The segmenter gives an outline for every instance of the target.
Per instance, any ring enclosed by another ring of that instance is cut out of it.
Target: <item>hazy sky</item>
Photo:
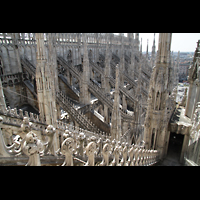
[[[200,40],[200,33],[172,33],[172,38],[171,51],[178,52],[176,51],[187,52],[194,52],[196,48],[197,44],[197,41]],[[153,33],[139,33],[140,42],[142,37],[142,51],[146,51],[147,43],[147,39],[149,39],[149,44],[148,51],[151,52],[153,43],[153,39],[154,35]],[[156,47],[156,51],[157,51],[158,45],[158,41],[159,33],[156,33],[155,36]],[[125,37],[127,34],[128,33],[125,33]]]

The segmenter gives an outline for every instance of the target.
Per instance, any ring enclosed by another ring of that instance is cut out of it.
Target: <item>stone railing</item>
[[[78,43],[80,39],[81,44],[83,41],[83,34],[81,33],[56,33],[56,42],[59,43]],[[98,33],[98,38],[96,34],[97,33],[87,33],[87,41],[90,45],[92,43],[96,44],[98,39],[98,43],[99,45],[103,44],[106,44],[107,38],[107,34],[103,33]],[[18,33],[18,40],[17,38],[16,42],[21,43],[22,42],[26,44],[31,44],[29,43],[34,42],[35,45],[35,33]],[[6,34],[0,33],[0,43],[10,43],[12,44],[11,34],[9,33],[4,33]],[[109,38],[113,37],[112,38],[112,43],[116,45],[121,45],[121,37],[112,33],[109,33]],[[127,37],[123,36],[124,38],[124,43],[125,45],[129,45],[129,43]],[[44,41],[46,42],[48,39],[48,33],[44,33]]]
[[[58,76],[70,89],[71,87],[71,91],[72,89],[74,93],[79,97],[80,96],[80,92],[72,85],[70,85],[65,77],[66,76],[64,76],[61,74],[59,74]]]
[[[0,115],[0,151],[1,159],[5,159],[10,156],[14,163],[15,162],[23,157],[27,157],[29,158],[26,166],[38,166],[43,165],[42,162],[46,156],[51,156],[51,162],[58,163],[57,160],[62,160],[62,166],[84,165],[87,166],[149,166],[155,164],[159,158],[159,152],[155,150],[150,150],[146,149],[142,146],[134,145],[128,145],[122,137],[119,141],[115,140],[111,141],[109,136],[100,135],[77,128],[74,129],[69,126],[61,124],[55,128],[51,125],[47,125],[43,133],[47,138],[47,141],[40,137],[34,129],[32,124],[29,120],[29,117],[24,117],[11,145],[6,146],[2,133],[2,130],[5,118]],[[55,149],[54,141],[55,139],[54,135],[58,129],[62,129],[62,131],[59,149]]]
[[[90,83],[88,85],[89,90],[102,102],[106,105],[112,110],[113,108],[113,103],[111,99],[105,94],[101,87],[96,84],[91,80],[90,79]],[[124,120],[125,118],[131,120],[133,120],[135,115],[134,114],[134,113],[131,114],[129,113],[125,110],[121,108],[120,109],[121,115]]]
[[[71,71],[69,72],[73,74],[72,75],[76,77],[76,78],[80,80],[81,76],[82,76],[82,72],[80,71],[76,68],[70,65],[63,57],[59,56],[57,56],[57,62],[62,65],[65,69],[66,70],[70,69],[69,70]]]
[[[61,91],[57,91],[56,94],[56,100],[62,108],[64,108],[75,121],[82,127],[88,130],[94,131],[96,132],[100,132],[100,130],[80,111],[76,110],[74,106],[68,97],[64,95]]]

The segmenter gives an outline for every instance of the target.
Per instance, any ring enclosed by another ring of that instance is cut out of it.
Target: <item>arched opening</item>
[[[99,114],[103,116],[104,114],[103,109],[103,105],[100,105],[97,111]]]
[[[72,62],[72,51],[70,49],[68,52],[67,59],[71,64]]]
[[[154,127],[152,131],[151,142],[151,149],[154,149],[155,145],[155,140],[156,140],[155,136],[156,132],[155,134],[155,129]]]
[[[185,136],[181,134],[177,134],[173,132],[171,132],[170,135],[168,147],[168,150],[166,159],[164,161],[165,163],[163,164],[170,165],[180,165],[180,159],[182,148],[184,137]]]
[[[156,97],[156,101],[155,110],[159,110],[160,108],[160,92],[158,90]]]
[[[29,114],[31,112],[36,114],[39,115],[39,111],[35,109],[37,108],[35,108],[29,104],[24,104],[20,106],[19,105],[18,109],[22,109],[24,114],[25,114],[25,112],[26,110]]]
[[[136,144],[136,141],[135,136],[132,132],[131,145],[133,144]]]
[[[6,95],[5,94],[4,92],[5,104],[6,102],[6,107],[10,106],[10,103]]]
[[[89,59],[92,59],[92,50],[90,48],[89,52],[89,56],[88,54]]]
[[[160,101],[159,110],[163,109],[163,101],[164,103],[163,98],[163,93],[161,91],[160,97]]]
[[[33,80],[33,84],[35,93],[37,93],[37,87],[35,77]]]
[[[13,86],[13,81],[11,80],[9,80],[8,83],[9,86]]]
[[[197,78],[197,70],[198,68],[197,63],[196,63],[194,71],[193,70],[192,80],[196,80]]]
[[[3,72],[3,61],[1,57],[0,58],[0,75],[1,75],[5,74]]]

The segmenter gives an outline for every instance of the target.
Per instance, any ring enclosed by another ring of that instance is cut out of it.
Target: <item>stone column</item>
[[[190,118],[192,117],[192,112],[194,107],[195,95],[195,86],[193,82],[194,81],[190,81],[189,91],[188,94],[186,107],[185,111],[185,115]]]
[[[12,38],[14,46],[15,55],[17,63],[18,72],[20,72],[21,74],[22,70],[20,58],[20,55],[18,47],[18,43],[19,35],[18,33],[14,33],[10,36],[12,36]]]
[[[7,47],[6,35],[7,34],[3,33],[5,44],[5,46],[4,46],[6,50],[6,56],[3,55],[4,52],[1,50],[2,52],[2,57],[4,65],[4,69],[3,69],[5,73],[10,74],[11,72],[11,64],[9,51]],[[7,57],[7,59],[4,58]]]
[[[107,105],[104,105],[104,122],[108,124],[110,124],[110,116],[109,109]]]
[[[123,93],[122,102],[123,111],[124,109],[126,112],[127,108],[127,104],[126,97]]]
[[[122,73],[123,73],[125,69],[125,63],[124,58],[125,60],[124,55],[124,34],[121,34],[121,42],[120,57],[120,66],[119,64],[120,68],[121,73],[122,72],[120,75],[120,84],[123,88],[124,84],[124,77]]]
[[[133,33],[131,33],[130,36],[130,45],[129,43],[130,49],[130,57],[131,61],[130,68],[130,74],[133,80],[134,80],[134,76],[135,66],[135,61],[134,46],[134,42]]]
[[[58,104],[56,104],[57,115],[57,119],[60,119],[61,118],[61,114],[60,105]]]
[[[0,79],[0,108],[1,112],[5,113],[6,111],[6,106],[4,94],[2,85],[1,78]]]
[[[74,64],[75,54],[74,46],[72,46],[71,58],[72,60],[72,66],[76,65]]]
[[[27,53],[25,43],[25,33],[21,33],[22,35],[23,44],[24,50],[24,55],[27,56]]]
[[[119,140],[119,139],[121,135],[122,130],[121,129],[121,115],[119,107],[119,80],[120,82],[119,77],[119,67],[117,63],[116,70],[116,74],[115,85],[114,102],[112,113],[111,124],[111,140],[115,139],[118,140]]]
[[[171,39],[172,33],[159,33],[159,39],[158,54],[155,68],[154,68],[151,76],[149,89],[147,113],[145,119],[144,128],[144,132],[145,148],[149,148],[151,144],[152,130],[155,129],[157,133],[155,140],[156,146],[155,148],[159,150],[160,154],[160,158],[164,158],[166,147],[169,131],[168,133],[168,129],[169,117],[168,110],[171,106],[169,100],[169,92],[172,92],[169,87],[169,83],[171,78],[170,74],[168,74],[170,63],[170,57]]]
[[[110,93],[110,86],[109,82],[110,72],[110,53],[109,42],[108,35],[107,33],[107,38],[106,51],[105,62],[104,77],[104,86],[103,86],[105,89],[105,93]]]
[[[196,79],[195,81],[196,89],[195,94],[196,92],[195,97],[194,105],[192,113],[192,115],[195,111],[197,102],[199,102],[200,100],[200,80]]]
[[[53,93],[52,89],[53,87],[52,78],[50,69],[49,64],[47,61],[45,50],[44,41],[44,37],[43,33],[36,33],[37,50],[36,59],[37,57],[36,72],[36,81],[38,98],[39,108],[41,118],[45,119],[47,124],[50,124],[54,126],[56,125],[57,115],[55,99]]]
[[[154,32],[154,37],[152,49],[151,58],[151,67],[153,68],[155,65],[155,48],[156,50],[155,41],[155,34]]]
[[[135,33],[135,38],[134,45],[135,43],[134,49],[135,47],[136,52],[139,52],[139,43],[140,45],[139,37],[139,33]]]
[[[87,42],[87,37],[86,39],[87,35],[85,33],[84,35],[84,49],[83,66],[83,72],[81,82],[80,93],[80,97],[79,99],[81,103],[85,104],[89,104],[90,102],[90,94],[88,90],[88,84],[90,80],[90,74],[89,61],[88,57]]]
[[[53,91],[55,94],[55,90],[57,91],[59,88],[58,80],[57,63],[56,45],[56,37],[55,33],[49,33],[48,36],[48,50],[49,54],[48,52],[49,57],[48,58],[49,66],[53,80]],[[54,94],[53,94],[54,96],[56,95]]]
[[[3,136],[2,131],[0,126],[0,157],[10,157],[12,156],[8,153],[6,148],[5,147],[4,139]],[[0,124],[1,126],[3,122],[3,118],[1,117],[0,117]]]
[[[186,135],[185,133],[183,142],[182,147],[180,159],[180,163],[183,163],[184,161],[184,155],[188,148],[189,137],[189,133],[187,134]]]
[[[99,44],[99,34],[97,33],[95,34],[96,38],[96,43],[97,41],[96,46],[96,62],[100,61],[99,60],[99,47],[100,49]]]

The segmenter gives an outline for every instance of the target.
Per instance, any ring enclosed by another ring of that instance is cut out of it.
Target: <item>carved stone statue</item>
[[[180,106],[186,107],[184,106],[186,106],[187,98],[187,92],[188,88],[186,88],[185,91],[183,98],[180,104]]]
[[[63,164],[61,165],[64,166],[73,166],[73,155],[72,157],[73,147],[74,142],[73,138],[67,137],[69,138],[66,138],[63,142],[61,146],[61,152],[64,156],[65,154],[65,159]]]
[[[128,153],[128,148],[127,147],[128,143],[123,142],[122,145],[123,148],[122,153],[122,159],[120,163],[121,166],[127,166],[127,162],[126,164]]]
[[[21,132],[18,133],[18,136],[19,134],[22,139],[25,138],[26,134],[31,131],[31,128],[32,124],[33,123],[29,122],[29,118],[28,117],[24,117],[21,125]]]
[[[114,158],[111,164],[111,166],[118,166],[119,164],[119,159],[120,149],[119,145],[117,145],[114,150],[113,152]]]
[[[14,142],[13,145],[12,144],[9,148],[10,150],[11,148],[14,153],[18,153],[14,156],[18,156],[22,154],[23,154],[22,147],[23,149],[23,143],[24,145],[26,135],[31,131],[32,123],[33,122],[30,122],[28,117],[24,117],[22,122],[20,131],[19,131],[17,136],[14,137],[13,142]]]
[[[39,153],[43,150],[43,146],[42,142],[38,139],[36,134],[34,132],[30,131],[25,137],[25,141],[23,145],[23,149],[22,149],[24,153],[28,156],[29,156],[29,159],[27,164],[25,165],[28,166],[41,166],[40,158]]]
[[[133,166],[133,159],[135,152],[134,144],[130,149],[128,153],[129,153],[128,166]]]
[[[106,143],[103,148],[102,152],[103,158],[102,162],[98,165],[100,166],[108,166],[109,164],[109,157],[110,145],[107,143]]]
[[[88,157],[88,160],[86,164],[84,165],[87,166],[94,166],[95,162],[95,157],[96,147],[96,143],[94,142],[90,142],[86,147],[86,151],[85,152]]]
[[[48,126],[45,132],[46,132],[47,135],[49,139],[47,146],[44,152],[44,154],[50,153],[51,154],[55,156],[56,156],[56,154],[54,146],[54,134],[56,133],[56,129],[51,125],[48,125]]]
[[[99,138],[97,142],[97,155],[100,155],[102,151],[103,141],[102,143],[102,138]]]
[[[79,146],[78,144],[77,148],[79,155],[83,156],[84,143],[85,135],[82,131],[78,136],[77,139],[79,142]]]

